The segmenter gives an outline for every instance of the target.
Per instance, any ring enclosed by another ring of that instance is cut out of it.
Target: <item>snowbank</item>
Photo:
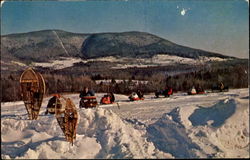
[[[172,117],[170,117],[179,123],[179,124],[183,125],[192,141],[197,144],[201,148],[203,153],[208,157],[239,158],[249,158],[249,100],[239,97],[240,98],[230,99],[226,98],[218,101],[218,102],[211,106],[201,106],[197,105],[196,107],[188,108],[179,108],[178,114]],[[202,156],[202,153],[197,154]]]
[[[53,115],[44,115],[45,109],[49,98],[45,98],[41,109],[39,119],[34,121],[28,120],[27,112],[22,102],[1,103],[1,157],[5,159],[16,158],[31,159],[58,159],[109,158],[198,158],[249,158],[249,91],[247,87],[246,89],[230,89],[229,92],[213,93],[199,95],[189,96],[183,93],[176,93],[168,98],[163,98],[155,99],[153,94],[149,95],[145,95],[145,100],[133,102],[129,102],[127,96],[123,95],[115,95],[116,99],[120,107],[116,104],[106,105],[102,105],[95,109],[78,109],[79,117],[76,140],[73,147],[66,141],[57,121]],[[71,98],[77,107],[79,104],[78,94],[64,95]],[[98,100],[105,94],[97,94]]]
[[[73,146],[66,142],[62,132],[58,125],[54,115],[45,116],[41,116],[39,120],[33,121],[23,119],[23,121],[16,117],[9,118],[2,120],[1,128],[2,138],[2,158],[6,158],[45,159],[50,158],[54,159],[61,158],[65,159],[86,158],[168,158],[172,157],[170,154],[164,153],[157,150],[152,143],[147,141],[142,132],[133,128],[131,125],[127,124],[118,116],[110,110],[100,108],[96,109],[83,109],[79,110],[80,118],[77,130],[77,136]]]

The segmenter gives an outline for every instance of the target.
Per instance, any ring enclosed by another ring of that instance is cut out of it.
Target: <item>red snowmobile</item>
[[[144,100],[144,97],[142,96],[138,96],[138,94],[134,92],[129,96],[129,100],[132,101]]]
[[[173,92],[172,88],[168,88],[164,90],[162,90],[155,92],[155,95],[158,99],[160,95],[161,95],[165,97],[168,97],[173,94]]]
[[[104,95],[101,100],[100,103],[101,104],[110,104],[114,103],[115,99],[114,94],[113,93],[109,93],[109,94]]]
[[[188,95],[192,95],[201,94],[205,94],[205,91],[200,87],[199,86],[196,90],[195,87],[193,87],[188,93]]]

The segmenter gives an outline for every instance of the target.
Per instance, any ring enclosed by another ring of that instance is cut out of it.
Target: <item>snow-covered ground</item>
[[[109,105],[101,105],[94,109],[78,109],[79,117],[76,140],[73,146],[66,142],[62,132],[53,115],[44,115],[49,97],[44,99],[38,120],[29,121],[23,102],[17,102],[1,103],[1,158],[21,158],[44,159],[48,158],[52,159],[57,158],[69,159],[80,158],[193,158],[197,157],[202,158],[220,157],[235,158],[249,158],[249,91],[247,87],[246,89],[232,89],[228,92],[220,93],[208,93],[204,95],[199,95],[189,96],[184,93],[175,93],[169,98],[154,98],[153,94],[149,95],[145,95],[145,100],[133,102],[129,102],[127,96],[123,95],[115,95],[117,103]],[[78,108],[79,103],[79,99],[77,94],[63,95],[72,99]],[[104,94],[98,93],[97,96],[98,102]]]
[[[52,60],[49,62],[34,62],[30,65],[33,67],[46,67],[56,69],[61,69],[69,67],[72,67],[74,64],[75,63],[83,62],[84,61],[80,58],[64,57],[60,57],[60,59],[56,60]]]
[[[121,69],[134,67],[143,68],[157,66],[163,66],[177,64],[196,64],[198,65],[203,64],[207,62],[214,61],[225,61],[229,59],[225,59],[216,57],[200,57],[200,59],[196,60],[191,58],[187,58],[176,56],[162,54],[158,54],[150,58],[129,58],[121,57],[119,58],[111,56],[103,57],[92,59],[86,59],[84,60],[80,58],[68,57],[61,57],[58,59],[52,60],[49,62],[43,62],[45,63],[39,62],[35,62],[31,64],[31,66],[38,67],[47,67],[55,69],[61,69],[73,66],[75,62],[76,63],[82,62],[83,63],[93,62],[104,61],[109,62],[113,62],[118,63],[111,68],[116,69]],[[19,65],[22,66],[25,65],[19,62],[13,62],[15,61],[11,62]]]

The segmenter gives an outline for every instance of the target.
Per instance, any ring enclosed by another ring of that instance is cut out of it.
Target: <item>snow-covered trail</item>
[[[118,101],[120,108],[117,107],[117,104],[107,105],[108,106],[103,105],[100,107],[104,107],[108,109],[112,109],[112,110],[123,118],[136,119],[148,124],[152,123],[157,120],[161,117],[163,113],[167,113],[177,107],[184,108],[182,107],[203,106],[211,106],[217,103],[221,100],[227,99],[234,98],[239,96],[239,94],[247,94],[249,90],[243,89],[241,90],[232,90],[229,92],[212,93],[208,93],[203,95],[194,95],[190,96],[185,93],[176,93],[169,98],[160,98],[156,99],[153,94],[149,95],[145,95],[145,100],[141,101],[129,102],[127,96],[119,95],[117,95]]]
[[[224,157],[233,158],[242,157],[249,158],[249,90],[248,89],[232,89],[228,92],[216,93],[209,93],[205,95],[199,95],[189,96],[184,93],[175,93],[169,98],[160,98],[156,99],[153,94],[149,95],[145,95],[145,100],[133,102],[128,101],[128,97],[124,95],[115,95],[116,101],[120,104],[102,105],[95,109],[78,109],[79,115],[79,121],[77,131],[77,137],[73,147],[65,140],[62,132],[53,115],[44,115],[48,101],[50,97],[44,99],[40,112],[39,120],[33,121],[28,120],[27,112],[22,101],[16,102],[1,103],[1,140],[2,158],[39,158],[43,159],[50,158],[150,158],[186,158],[198,157],[202,158],[215,157]],[[69,94],[63,96],[71,98],[77,107],[79,106],[79,95],[75,94]],[[104,94],[98,92],[97,96],[98,102]]]

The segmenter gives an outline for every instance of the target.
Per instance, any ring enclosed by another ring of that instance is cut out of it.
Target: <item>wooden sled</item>
[[[41,74],[37,72],[36,72],[31,68],[27,68],[22,74],[20,78],[20,84],[22,100],[24,101],[25,106],[28,113],[29,119],[33,120],[38,118],[40,109],[45,91],[45,83],[43,78]]]
[[[62,106],[59,108],[56,107],[55,112],[58,123],[64,134],[67,141],[73,144],[74,139],[76,139],[76,133],[78,116],[76,108],[74,104],[71,100],[72,99],[62,97],[62,99],[60,102],[61,105],[55,105],[58,106]]]

